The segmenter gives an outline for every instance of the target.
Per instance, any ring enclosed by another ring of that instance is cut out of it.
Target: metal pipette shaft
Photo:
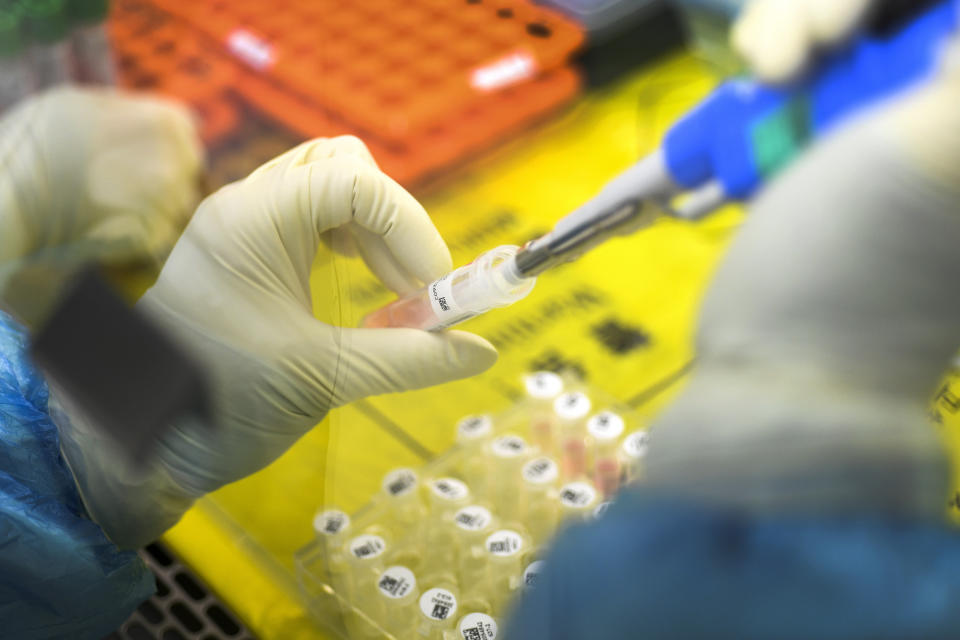
[[[629,168],[611,181],[593,198],[558,222],[552,231],[526,244],[514,257],[517,270],[523,277],[533,277],[558,264],[571,261],[613,236],[635,231],[652,223],[662,212],[660,204],[680,189],[669,175],[662,151],[657,151]]]

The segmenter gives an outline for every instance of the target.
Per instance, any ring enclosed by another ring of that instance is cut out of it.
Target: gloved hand
[[[0,119],[0,300],[28,324],[33,324],[56,296],[58,283],[78,265],[89,260],[112,262],[135,260],[161,260],[170,250],[198,201],[202,152],[192,120],[184,108],[168,101],[103,90],[60,88],[25,101]]]
[[[758,77],[769,82],[781,82],[794,76],[804,68],[818,48],[833,46],[848,37],[856,28],[875,0],[752,0],[743,9],[731,32],[731,41],[736,51],[746,59]]]
[[[701,311],[697,369],[683,393],[654,425],[647,461],[650,482],[660,487],[756,509],[845,512],[858,511],[939,518],[944,514],[949,473],[940,440],[926,420],[926,403],[960,343],[960,301],[950,293],[960,279],[960,59],[956,37],[943,54],[940,71],[933,79],[862,115],[819,142],[751,204],[750,215],[716,275]]]
[[[257,471],[278,457],[332,408],[364,396],[424,387],[479,373],[492,365],[497,355],[490,344],[478,336],[461,332],[430,333],[409,329],[341,329],[316,320],[313,314],[309,280],[312,265],[322,239],[349,234],[374,274],[399,293],[415,289],[451,270],[451,255],[422,207],[402,188],[378,170],[367,149],[354,137],[311,140],[264,165],[243,180],[225,187],[202,202],[154,285],[137,306],[166,329],[206,366],[211,377],[216,425],[177,423],[164,438],[149,472],[126,469],[111,455],[111,446],[68,409],[60,414],[63,449],[91,515],[120,547],[133,547],[153,539],[176,521],[194,498]],[[333,282],[319,306],[336,305],[338,284]]]

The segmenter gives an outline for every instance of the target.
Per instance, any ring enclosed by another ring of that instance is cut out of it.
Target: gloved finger
[[[356,257],[360,255],[356,240],[352,233],[353,224],[349,224],[342,227],[332,229],[321,234],[320,238],[323,243],[329,250],[346,257]]]
[[[351,230],[352,234],[356,240],[356,246],[359,253],[368,267],[381,282],[393,291],[401,295],[413,292],[426,284],[408,272],[403,265],[394,256],[382,237],[366,229],[354,225]]]
[[[757,76],[766,81],[782,82],[795,75],[806,63],[812,43],[803,2],[786,0],[756,0],[749,4],[733,27],[731,38],[734,49],[746,60]]]
[[[270,160],[251,173],[251,177],[260,175],[275,169],[282,170],[340,156],[349,156],[354,157],[376,168],[376,163],[366,146],[359,138],[349,135],[330,138],[316,138],[305,142]]]
[[[338,329],[342,373],[333,392],[334,405],[340,405],[367,396],[422,388],[479,374],[493,365],[497,358],[497,352],[491,344],[480,336],[462,331],[428,332],[411,329]]]
[[[839,42],[851,34],[859,24],[865,15],[873,0],[806,0],[806,21],[813,41],[823,45],[829,45]]]
[[[291,198],[293,202],[278,202],[276,209],[281,216],[295,216],[289,221],[299,227],[301,206],[309,206],[314,230],[319,234],[329,229],[353,223],[381,237],[389,252],[403,270],[424,283],[440,277],[452,268],[452,260],[448,249],[423,207],[403,188],[378,169],[350,155],[317,161],[290,169],[284,181],[282,199]]]

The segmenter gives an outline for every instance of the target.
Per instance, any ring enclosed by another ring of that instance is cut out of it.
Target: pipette
[[[519,248],[498,248],[416,292],[370,314],[363,322],[364,327],[410,327],[433,330],[446,328],[497,307],[511,304],[529,294],[538,275],[556,265],[572,261],[608,239],[647,227],[663,215],[695,220],[731,201],[748,199],[770,178],[787,166],[808,144],[869,105],[919,83],[934,71],[942,46],[956,29],[960,14],[960,0],[940,0],[894,33],[867,33],[823,61],[815,71],[787,88],[772,88],[742,77],[724,83],[668,130],[661,148],[632,166],[608,183],[597,195],[558,222],[551,231]]]

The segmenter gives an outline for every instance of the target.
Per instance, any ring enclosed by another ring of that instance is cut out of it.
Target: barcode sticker
[[[496,621],[487,614],[475,612],[468,614],[461,619],[458,628],[460,635],[463,640],[495,640],[497,636],[498,628]]]
[[[621,436],[624,430],[625,426],[623,418],[619,415],[611,411],[603,411],[591,417],[587,423],[587,429],[589,434],[599,441],[610,441],[615,440]]]
[[[562,504],[569,507],[578,508],[582,508],[590,505],[596,500],[596,491],[592,486],[584,482],[577,481],[568,484],[561,488],[559,496]]]
[[[557,374],[550,372],[542,371],[526,376],[524,380],[526,390],[529,396],[541,400],[546,400],[554,398],[562,392],[563,386],[562,379]]]
[[[335,509],[329,509],[321,512],[316,515],[313,521],[314,530],[318,535],[327,536],[334,536],[340,533],[349,527],[350,519],[348,515],[342,511]]]
[[[417,486],[418,479],[416,474],[412,469],[400,468],[389,472],[385,477],[383,483],[383,488],[390,496],[399,497],[408,494]]]
[[[649,436],[648,432],[644,431],[634,431],[627,435],[622,445],[623,452],[629,457],[633,459],[638,459],[644,457],[647,451]]]
[[[468,416],[460,420],[457,425],[457,432],[460,438],[467,440],[474,440],[486,437],[492,432],[492,421],[490,417],[486,415],[476,415],[474,416]]]
[[[494,556],[503,557],[512,556],[518,554],[521,550],[523,546],[523,539],[521,535],[515,531],[507,529],[503,529],[495,532],[486,538],[485,545],[489,553]]]
[[[589,398],[581,392],[570,392],[557,397],[554,403],[554,412],[561,418],[568,421],[578,420],[584,418],[589,412],[591,408],[591,402]]]
[[[453,617],[457,609],[457,601],[455,596],[449,591],[443,588],[435,587],[424,592],[421,596],[419,602],[419,606],[422,614],[430,620],[439,621],[446,620]]]
[[[354,537],[350,542],[349,549],[351,554],[356,558],[360,560],[369,560],[380,556],[386,548],[386,543],[380,536],[369,534],[365,534]]]
[[[547,457],[538,457],[526,463],[523,468],[522,475],[526,481],[535,484],[547,484],[555,482],[557,480],[559,473],[557,464],[551,459]]]
[[[523,586],[526,590],[535,587],[539,576],[545,566],[545,562],[542,560],[537,560],[528,565],[523,574],[522,580]]]
[[[472,505],[463,508],[455,514],[454,519],[457,526],[467,531],[481,531],[487,527],[492,519],[491,513],[484,507],[477,505]]]
[[[493,441],[491,448],[494,455],[504,458],[511,458],[518,457],[526,453],[527,447],[526,443],[521,437],[514,435],[505,435]]]
[[[378,582],[378,588],[381,594],[392,599],[400,599],[411,593],[416,587],[416,580],[414,575],[411,570],[403,566],[397,565],[388,568],[382,573]]]
[[[452,502],[456,502],[464,500],[469,496],[469,490],[463,482],[454,478],[441,478],[431,482],[431,489],[436,496],[444,500]]]

